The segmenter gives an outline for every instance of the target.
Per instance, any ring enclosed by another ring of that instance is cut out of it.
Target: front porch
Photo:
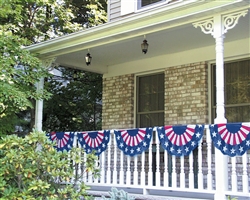
[[[222,154],[219,150],[214,150],[210,132],[209,125],[204,125],[204,134],[195,150],[191,152],[189,156],[171,156],[167,151],[162,148],[159,140],[157,127],[153,128],[152,136],[148,150],[134,156],[127,156],[117,148],[117,144],[115,130],[110,130],[110,137],[106,150],[99,155],[99,160],[96,164],[100,167],[101,175],[99,179],[95,179],[89,174],[81,179],[88,185],[92,187],[91,194],[97,194],[101,191],[109,191],[111,187],[115,187],[123,189],[131,193],[137,193],[143,195],[159,195],[166,198],[166,196],[174,196],[185,199],[184,197],[192,199],[213,199],[215,193],[219,191],[230,197],[238,197],[238,199],[250,199],[250,175],[250,157],[247,152],[241,156],[231,157],[227,156],[227,162],[224,167],[222,162],[218,162],[219,167],[228,169],[228,177],[226,177],[227,182],[225,186],[226,191],[220,191],[222,188],[216,188],[216,182],[223,183],[219,174],[216,174],[216,170],[215,153]],[[78,136],[79,133],[74,133],[74,138],[73,147],[82,146]],[[77,173],[81,174],[85,166],[78,166]],[[98,193],[94,191],[99,191]]]

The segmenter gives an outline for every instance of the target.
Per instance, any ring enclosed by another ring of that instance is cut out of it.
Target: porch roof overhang
[[[184,51],[193,48],[199,48],[205,45],[213,45],[214,41],[212,37],[204,34],[199,30],[195,29],[192,25],[193,22],[208,18],[217,13],[226,13],[238,10],[249,9],[249,2],[242,0],[215,1],[207,0],[202,1],[198,0],[183,0],[158,8],[152,10],[142,11],[113,22],[109,22],[105,24],[50,40],[29,46],[25,48],[33,53],[37,53],[40,59],[46,59],[56,57],[56,63],[66,67],[90,71],[102,74],[107,73],[109,66],[130,61],[142,59],[145,57],[142,53],[140,47],[145,34],[149,44],[149,51],[146,56],[150,57],[177,52]],[[249,14],[242,21],[234,31],[229,32],[230,36],[227,40],[233,40],[237,37],[245,38],[249,37]],[[91,65],[87,66],[84,58],[89,50],[93,58]],[[242,32],[242,28],[248,31]]]

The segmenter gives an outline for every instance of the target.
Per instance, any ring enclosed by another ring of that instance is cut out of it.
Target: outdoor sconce
[[[86,57],[85,58],[86,64],[87,66],[91,64],[92,57],[91,57],[90,53],[87,53]]]
[[[146,54],[148,50],[148,46],[149,46],[146,39],[144,39],[142,45],[141,43],[141,48],[143,53]]]

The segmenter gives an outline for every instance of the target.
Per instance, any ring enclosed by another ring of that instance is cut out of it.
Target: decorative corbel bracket
[[[50,71],[51,69],[52,71],[54,67],[60,65],[57,63],[55,63],[56,59],[56,57],[52,57],[54,58],[50,58],[44,59],[42,61],[42,66],[49,70]]]
[[[240,17],[243,16],[244,18],[248,12],[248,10],[244,10],[237,12],[228,14],[226,15],[221,15],[220,19],[218,20],[219,19],[215,17],[211,18],[201,21],[193,23],[193,25],[195,28],[200,27],[202,32],[206,34],[210,34],[215,37],[215,25],[220,23],[222,24],[218,27],[222,27],[221,34],[223,34],[227,33],[227,31],[235,27],[238,23]]]
[[[244,17],[247,15],[248,11],[249,10],[245,10],[238,12],[223,16],[224,29],[224,33],[227,33],[228,30],[234,28],[237,24],[239,20],[239,19],[241,16]]]

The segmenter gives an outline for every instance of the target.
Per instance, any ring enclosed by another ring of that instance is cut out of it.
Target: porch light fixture
[[[142,45],[141,43],[141,48],[143,53],[146,54],[148,50],[148,46],[149,46],[146,39],[145,40],[145,35],[144,38]]]
[[[92,57],[91,57],[90,53],[87,53],[85,58],[86,64],[87,66],[91,64]]]

